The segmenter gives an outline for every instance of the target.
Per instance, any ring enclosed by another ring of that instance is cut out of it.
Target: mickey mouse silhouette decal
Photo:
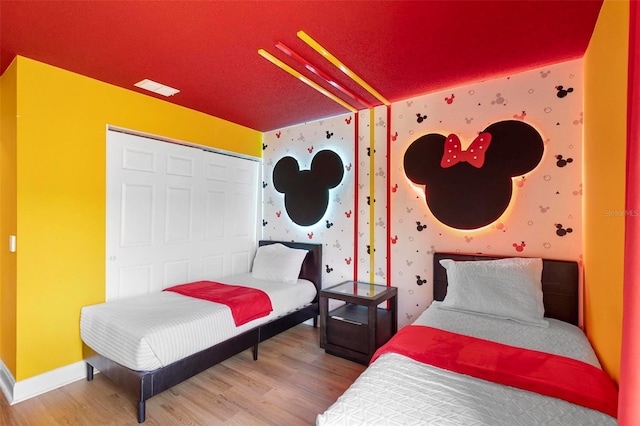
[[[340,158],[335,152],[328,150],[322,150],[315,155],[312,161],[310,170],[300,170],[297,160],[289,156],[282,158],[276,163],[273,173],[273,181],[275,189],[279,192],[284,194],[285,209],[293,222],[302,226],[309,226],[318,222],[326,212],[329,200],[329,189],[336,187],[342,180],[344,172],[343,164]]]
[[[425,186],[425,196],[428,207],[436,218],[444,224],[457,229],[476,229],[492,223],[502,215],[510,203],[512,194],[512,177],[522,175],[534,169],[540,162],[544,149],[543,139],[533,127],[519,120],[507,120],[492,124],[480,133],[467,149],[463,150],[458,136],[452,134],[447,137],[440,134],[429,134],[421,136],[410,145],[404,155],[404,167],[407,177],[414,183]]]

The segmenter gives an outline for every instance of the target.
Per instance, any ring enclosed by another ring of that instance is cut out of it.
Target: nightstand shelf
[[[328,353],[339,356],[364,364],[368,363],[376,350],[390,339],[397,332],[397,288],[360,282],[348,281],[320,291],[320,299],[321,347]],[[328,299],[342,300],[346,303],[328,312]],[[388,308],[378,306],[387,301]]]

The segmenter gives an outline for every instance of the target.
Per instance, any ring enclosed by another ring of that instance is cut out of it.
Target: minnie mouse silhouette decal
[[[492,223],[502,215],[510,203],[512,194],[512,177],[522,175],[534,169],[540,162],[544,149],[543,139],[533,127],[519,120],[507,120],[492,124],[480,133],[467,149],[463,150],[459,139],[454,133],[446,137],[440,134],[427,134],[412,142],[404,155],[404,167],[407,177],[414,183],[425,186],[425,193],[427,205],[435,217],[444,224],[457,229],[476,229]]]
[[[293,222],[302,226],[308,226],[317,223],[324,215],[328,206],[329,198],[329,189],[336,187],[342,180],[344,172],[343,164],[340,158],[335,152],[328,150],[322,150],[315,155],[312,161],[310,170],[300,170],[297,160],[289,156],[282,158],[276,163],[273,173],[273,181],[275,189],[279,192],[284,194],[285,209]]]

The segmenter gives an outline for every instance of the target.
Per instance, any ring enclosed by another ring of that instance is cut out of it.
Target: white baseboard
[[[2,360],[0,358],[0,388],[2,391],[9,404],[12,404],[13,400],[13,391],[15,384],[15,380],[13,376]]]
[[[79,380],[86,378],[86,364],[82,361],[52,370],[42,374],[17,382],[16,382],[11,373],[6,367],[4,363],[0,359],[0,386],[10,405],[18,403]]]

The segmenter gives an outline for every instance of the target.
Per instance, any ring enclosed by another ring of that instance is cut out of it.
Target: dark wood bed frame
[[[87,369],[87,380],[92,381],[94,373],[94,368],[98,370],[112,381],[131,393],[138,400],[137,407],[138,423],[144,423],[146,400],[199,373],[249,348],[253,348],[253,359],[257,360],[259,343],[309,319],[313,319],[313,326],[317,327],[317,317],[319,313],[318,296],[322,286],[322,244],[316,244],[260,240],[259,246],[278,243],[294,248],[309,250],[300,271],[300,278],[309,280],[316,285],[317,295],[313,302],[297,310],[254,328],[234,337],[164,367],[151,371],[136,371],[123,366],[97,353],[83,343],[83,356]]]
[[[579,324],[579,270],[577,262],[570,261],[543,259],[542,286],[545,317],[558,319],[575,325]],[[434,300],[442,301],[447,294],[447,276],[445,268],[438,262],[442,259],[451,259],[457,261],[476,261],[500,259],[508,256],[493,256],[453,253],[434,253],[433,262],[433,288]]]

